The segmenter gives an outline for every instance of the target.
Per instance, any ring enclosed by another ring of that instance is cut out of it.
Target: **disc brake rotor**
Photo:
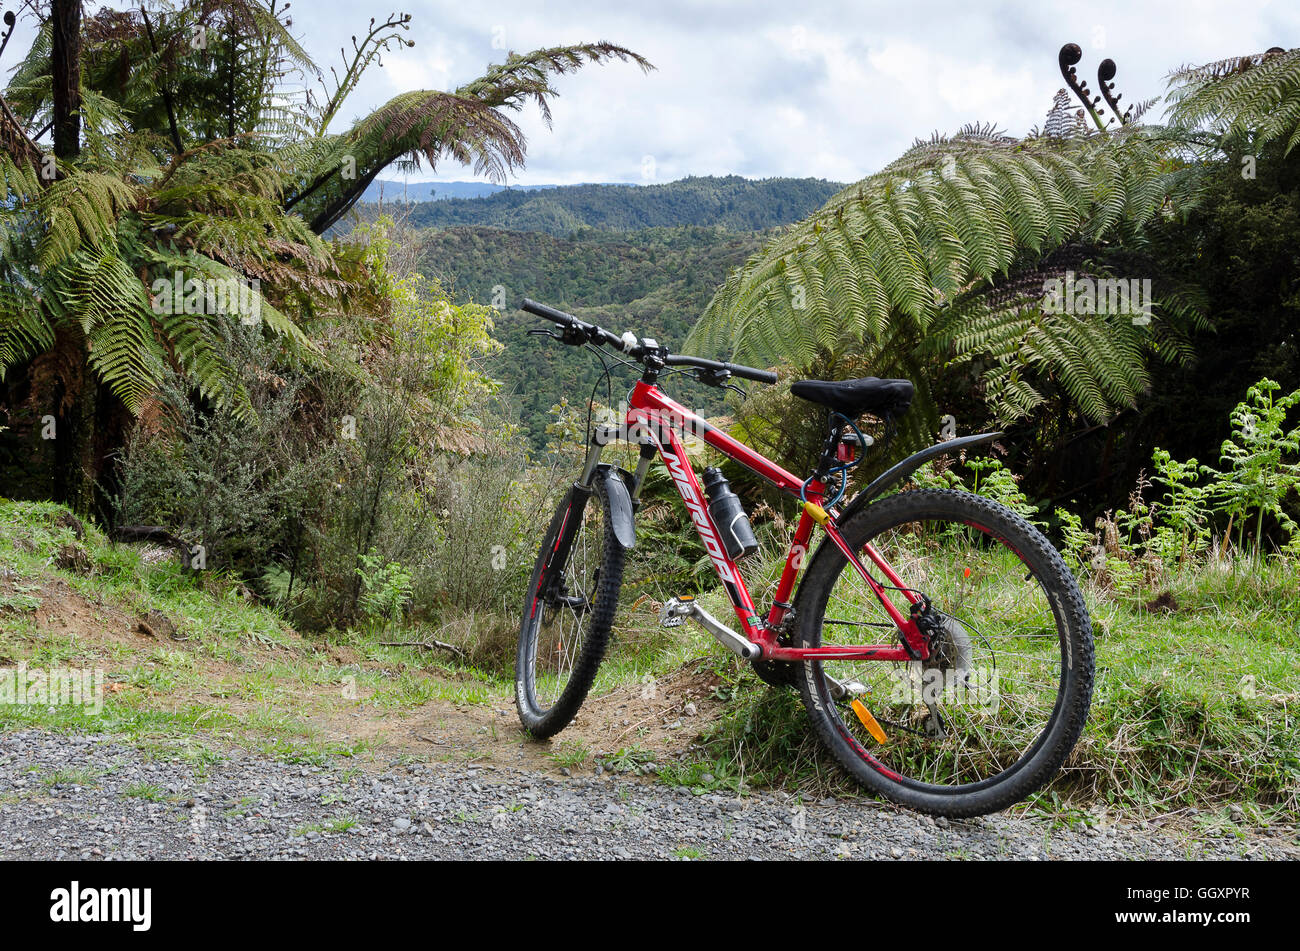
[[[922,671],[935,670],[943,672],[955,669],[961,678],[963,686],[968,686],[972,671],[973,653],[970,635],[963,624],[955,618],[940,614],[941,619],[936,627],[942,632],[939,638],[932,640],[930,657],[922,664]],[[923,724],[924,732],[933,738],[942,739],[947,735],[944,719],[936,702],[926,700],[925,704],[930,714]]]

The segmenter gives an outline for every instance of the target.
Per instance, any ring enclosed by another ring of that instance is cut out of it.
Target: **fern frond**
[[[1013,140],[986,126],[969,127],[956,136],[920,142],[882,172],[841,190],[816,214],[777,235],[726,280],[690,334],[686,345],[697,351],[726,354],[739,361],[763,366],[789,360],[810,370],[807,361],[819,354],[852,351],[867,355],[925,339],[943,309],[972,288],[991,284],[1009,273],[1025,255],[1045,255],[1077,238],[1093,243],[1142,227],[1167,201],[1168,147],[1158,134],[1136,127],[1075,139]],[[1124,388],[1116,381],[1095,382],[1077,375],[1071,383],[1095,411]],[[1067,355],[1061,342],[1048,335],[1053,354]],[[1019,385],[1014,389],[1023,403],[1029,396]],[[800,290],[802,307],[794,307],[795,289]]]
[[[19,293],[13,287],[0,286],[0,380],[4,379],[5,368],[51,348],[55,342],[54,330],[45,313],[31,294]]]
[[[46,231],[38,247],[38,260],[41,267],[50,270],[56,269],[81,249],[100,250],[114,242],[121,214],[134,203],[138,196],[137,188],[113,175],[71,169],[65,177],[52,183],[41,195],[38,203]]]
[[[137,412],[163,377],[166,356],[155,338],[151,302],[139,278],[111,248],[94,253],[88,250],[78,251],[61,265],[53,282],[69,317],[76,321],[87,338],[90,364],[96,374],[132,412]]]
[[[1300,136],[1300,48],[1287,51],[1272,51],[1227,59],[1197,67],[1184,67],[1168,76],[1168,118],[1176,126],[1191,129],[1206,128],[1226,140],[1250,135],[1258,145],[1283,140],[1288,153]]]

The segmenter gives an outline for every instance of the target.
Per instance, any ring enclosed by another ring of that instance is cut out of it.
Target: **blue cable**
[[[839,413],[833,413],[831,419],[839,418],[853,431],[857,438],[860,451],[853,460],[832,468],[826,474],[827,479],[837,474],[842,474],[836,495],[832,500],[823,503],[823,508],[829,509],[835,506],[842,498],[846,491],[848,482],[847,471],[860,463],[865,456],[867,447],[864,435],[854,421]],[[808,485],[814,480],[815,476],[810,476],[801,486],[800,495],[801,501],[807,504],[806,492]]]

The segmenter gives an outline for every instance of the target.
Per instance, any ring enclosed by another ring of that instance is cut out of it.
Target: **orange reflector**
[[[856,697],[851,702],[851,707],[862,724],[877,742],[883,744],[887,742],[887,736],[872,714]]]

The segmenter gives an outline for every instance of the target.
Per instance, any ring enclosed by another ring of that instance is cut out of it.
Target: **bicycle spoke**
[[[914,592],[928,599],[950,643],[925,662],[826,661],[823,672],[841,682],[856,681],[867,687],[861,699],[880,723],[892,724],[887,744],[878,744],[850,708],[849,697],[838,705],[838,716],[848,731],[885,767],[914,781],[939,785],[979,782],[1019,761],[1051,717],[1061,677],[1062,654],[1055,620],[1048,597],[1013,550],[991,538],[966,529],[943,536],[918,523],[908,523],[872,539],[872,545]],[[843,571],[829,596],[823,626],[824,643],[846,644],[872,629],[889,630],[888,644],[902,641],[880,602],[854,571]],[[889,591],[887,596],[906,617],[912,604],[903,592]]]
[[[534,687],[538,702],[545,707],[553,705],[563,693],[574,673],[585,643],[588,619],[599,581],[601,553],[604,534],[604,522],[597,500],[591,499],[587,505],[556,588],[559,595],[541,607],[542,616],[538,624],[538,646],[534,672]]]

